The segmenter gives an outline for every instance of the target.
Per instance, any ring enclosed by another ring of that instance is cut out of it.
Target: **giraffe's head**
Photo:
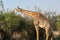
[[[13,10],[16,12],[22,12],[22,9],[18,7]]]

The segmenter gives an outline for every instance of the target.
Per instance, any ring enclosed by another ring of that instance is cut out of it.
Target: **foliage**
[[[8,11],[7,13],[1,14],[0,15],[1,15],[0,18],[1,23],[3,21],[5,25],[4,26],[2,29],[4,29],[12,27],[16,27],[20,26],[20,23],[19,23],[21,19],[21,17],[16,15],[12,12],[9,13]]]
[[[57,18],[56,26],[57,26],[59,30],[60,28],[60,15],[58,15]]]
[[[5,13],[2,13],[0,14],[0,29],[3,29],[5,32],[7,32],[9,35],[12,35],[10,34],[11,32],[14,33],[16,31],[18,32],[19,31],[21,35],[25,35],[23,37],[29,38],[30,40],[34,40],[35,36],[34,36],[35,35],[35,29],[34,29],[34,25],[33,22],[29,19],[27,20],[19,15],[17,15],[14,12],[5,12]],[[34,31],[34,32],[33,31]],[[29,37],[28,37],[29,36]],[[33,37],[33,38],[32,38]],[[32,39],[31,38],[32,38]]]

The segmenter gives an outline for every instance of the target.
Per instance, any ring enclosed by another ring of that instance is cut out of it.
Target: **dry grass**
[[[54,39],[55,40],[60,40],[60,35],[59,31],[53,31]]]

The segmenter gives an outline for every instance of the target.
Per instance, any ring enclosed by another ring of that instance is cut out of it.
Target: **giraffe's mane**
[[[19,9],[26,11],[33,12],[40,13],[40,12],[28,10],[29,9],[18,8]]]

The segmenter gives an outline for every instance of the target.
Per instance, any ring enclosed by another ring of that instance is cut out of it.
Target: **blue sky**
[[[52,12],[56,11],[58,15],[59,13],[60,15],[60,0],[3,0],[5,10],[10,9],[8,10],[12,10],[18,6],[21,8],[25,9],[34,10],[34,8],[35,6],[40,7],[41,10],[44,11],[54,11]]]

